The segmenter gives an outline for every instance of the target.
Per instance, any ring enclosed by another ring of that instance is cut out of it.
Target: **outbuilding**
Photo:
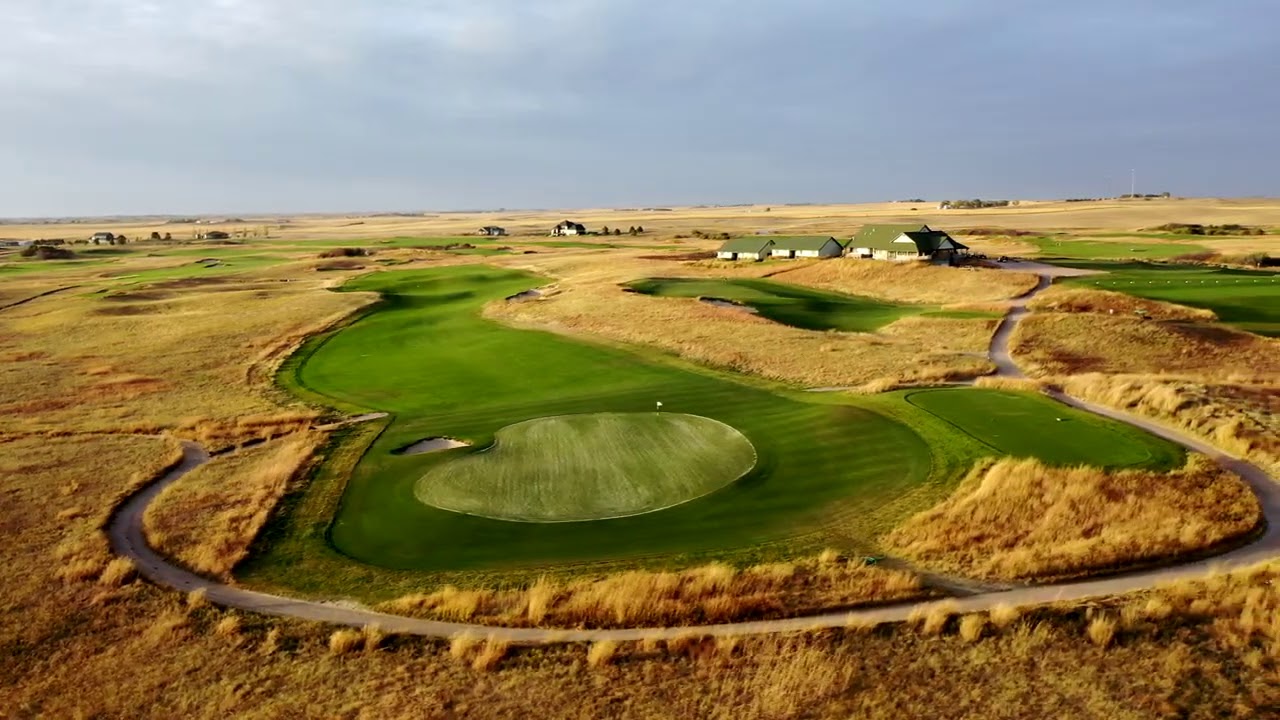
[[[99,244],[104,242],[109,243],[114,243],[116,237],[112,232],[97,232],[91,236],[90,241],[95,244]]]
[[[844,251],[844,246],[832,236],[787,236],[785,237],[772,237],[773,245],[770,251],[771,258],[828,258],[840,256]]]
[[[498,226],[485,226],[480,229],[477,234],[488,236],[503,236],[507,235],[506,229]]]
[[[774,245],[774,239],[756,236],[737,238],[728,240],[717,250],[716,258],[734,261],[741,260],[762,261],[768,256]]]

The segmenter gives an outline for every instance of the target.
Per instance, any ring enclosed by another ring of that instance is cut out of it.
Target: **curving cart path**
[[[1252,542],[1214,557],[1104,577],[1050,585],[1026,586],[974,594],[966,597],[903,603],[873,608],[784,619],[686,627],[577,630],[497,627],[411,618],[323,602],[272,595],[236,587],[195,575],[177,566],[147,544],[142,529],[143,512],[163,489],[210,459],[209,452],[194,442],[184,442],[184,459],[163,476],[125,501],[109,519],[107,530],[113,551],[134,561],[141,576],[154,583],[183,592],[203,590],[211,603],[246,611],[354,627],[376,625],[386,632],[448,639],[465,633],[517,644],[543,644],[605,640],[626,641],[673,638],[692,635],[725,636],[777,633],[902,621],[941,605],[955,613],[987,611],[999,605],[1022,606],[1089,599],[1149,589],[1165,583],[1204,575],[1280,557],[1280,483],[1261,468],[1169,426],[1053,392],[1049,394],[1064,404],[1132,425],[1207,456],[1247,481],[1259,498],[1267,528]],[[1041,274],[1038,286],[1014,302],[993,337],[989,353],[1000,377],[1025,378],[1010,356],[1009,341],[1020,319],[1027,313],[1027,302],[1053,282],[1049,274]],[[357,422],[383,416],[377,414],[351,419]]]

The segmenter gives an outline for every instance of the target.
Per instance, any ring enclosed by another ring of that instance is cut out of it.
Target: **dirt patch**
[[[400,455],[414,455],[430,453],[470,446],[470,444],[456,439],[444,437],[434,437],[424,439],[394,451],[393,454]]]
[[[177,294],[173,293],[154,290],[146,290],[144,291],[136,291],[115,293],[107,295],[101,299],[114,302],[140,302],[155,301],[174,298]]]

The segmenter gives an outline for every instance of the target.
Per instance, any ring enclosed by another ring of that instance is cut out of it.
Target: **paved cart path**
[[[1101,597],[1149,589],[1174,580],[1203,577],[1212,572],[1241,567],[1280,557],[1280,483],[1265,470],[1172,427],[1054,392],[1049,394],[1062,403],[1134,426],[1208,456],[1246,481],[1258,496],[1266,522],[1265,531],[1250,543],[1213,557],[1104,577],[1050,585],[1025,586],[946,599],[903,603],[873,608],[784,619],[686,627],[579,630],[510,628],[416,619],[323,602],[279,596],[249,590],[201,577],[178,567],[147,544],[141,528],[145,509],[163,489],[211,459],[209,453],[195,442],[184,442],[184,459],[169,472],[128,499],[113,515],[107,529],[113,551],[134,561],[141,576],[154,583],[180,591],[204,590],[211,603],[247,611],[355,627],[375,624],[386,632],[444,638],[465,634],[490,637],[516,644],[541,644],[606,640],[624,641],[697,635],[728,636],[775,633],[899,621],[941,605],[957,613],[985,611],[1000,605],[1023,606]],[[1011,308],[994,335],[989,353],[1000,377],[1025,378],[1010,356],[1009,343],[1016,326],[1027,312],[1026,303],[1053,281],[1043,274],[1036,288],[1012,302]],[[377,414],[353,419],[366,420],[384,416]]]

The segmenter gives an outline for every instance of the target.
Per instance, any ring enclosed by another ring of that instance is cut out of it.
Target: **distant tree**
[[[610,229],[607,225],[602,227],[601,234],[606,235],[612,234]]]
[[[116,237],[116,244],[121,245],[125,245],[128,241],[126,236],[121,235]]]
[[[153,230],[150,235],[150,240],[155,241],[161,240],[161,236],[159,232]]]
[[[613,235],[617,236],[621,236],[622,232],[620,228],[615,228],[613,232]]]
[[[637,231],[635,226],[630,226],[628,232],[628,234],[632,236],[636,236],[637,235]]]
[[[164,235],[163,240],[166,241],[171,241],[172,239],[171,233],[167,232]]]

